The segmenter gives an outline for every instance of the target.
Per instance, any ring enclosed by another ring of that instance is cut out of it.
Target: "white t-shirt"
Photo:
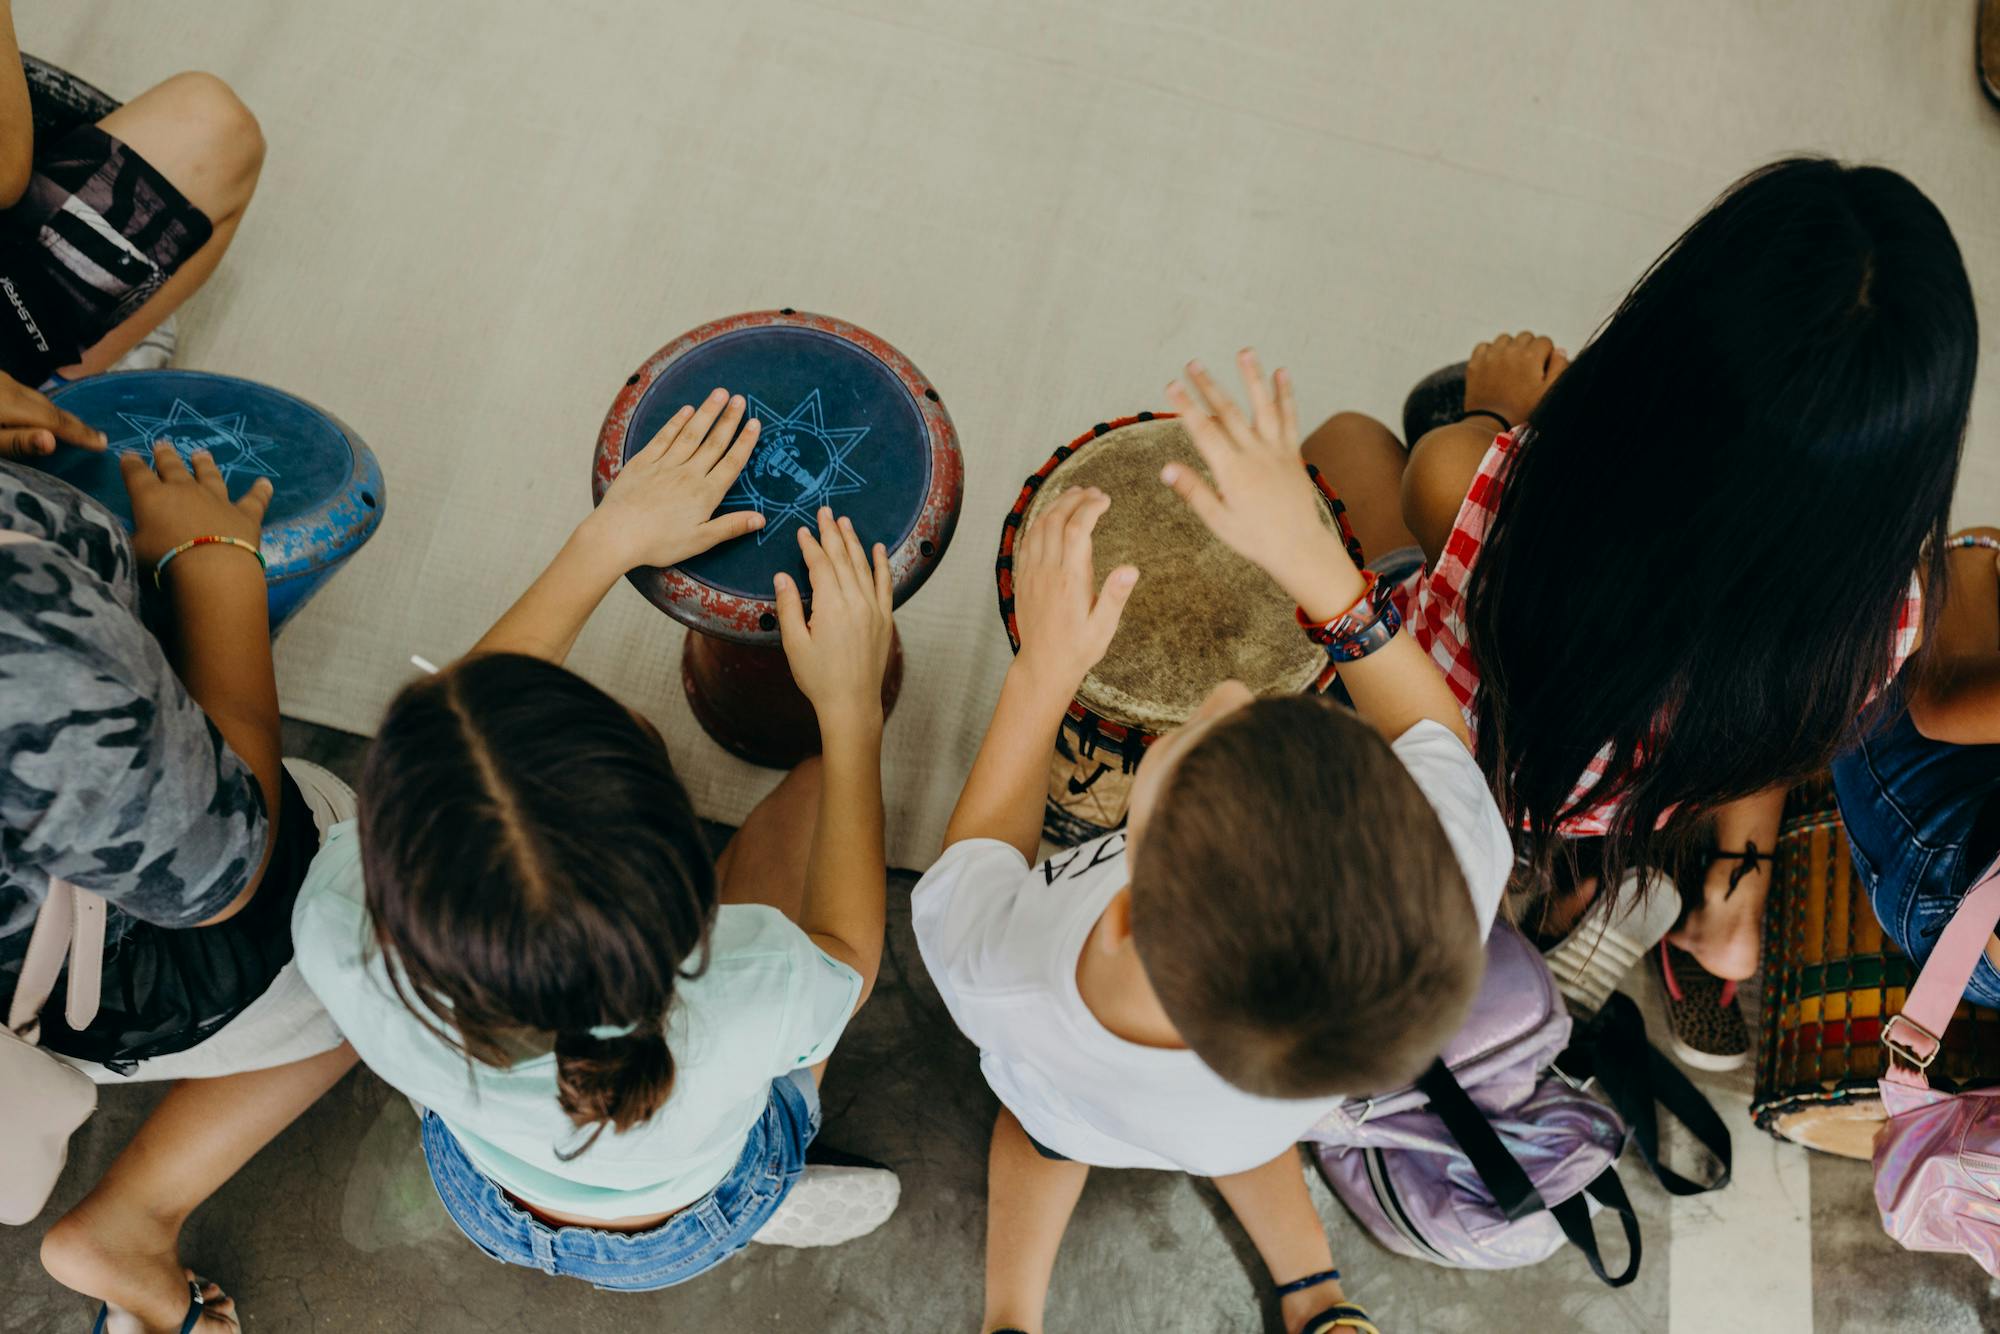
[[[303,975],[366,1064],[387,1083],[440,1116],[476,1167],[511,1193],[543,1209],[605,1220],[672,1211],[699,1199],[729,1175],[767,1104],[773,1079],[827,1059],[853,1011],[862,984],[857,972],[817,949],[806,934],[774,908],[725,904],[715,916],[706,971],[677,981],[665,1033],[676,1067],[671,1095],[652,1119],[618,1134],[607,1128],[587,1150],[566,1162],[556,1155],[588,1139],[559,1108],[554,1054],[533,1055],[505,1069],[474,1063],[429,1030],[396,996],[366,911],[356,829],[351,821],[334,827],[301,887],[292,918],[297,961]]]
[[[958,1027],[981,1049],[981,1068],[990,1086],[1036,1141],[1076,1161],[1099,1166],[1171,1169],[1209,1176],[1237,1173],[1265,1163],[1296,1142],[1341,1100],[1337,1097],[1295,1100],[1261,1097],[1237,1090],[1191,1052],[1131,1044],[1107,1031],[1084,1004],[1076,983],[1077,962],[1088,935],[1113,896],[1128,883],[1125,833],[1119,830],[1032,867],[1010,844],[976,838],[951,845],[912,892],[914,928],[925,963]],[[1391,746],[1435,810],[1461,864],[1482,931],[1490,927],[1514,863],[1510,838],[1478,766],[1452,732],[1428,720],[1413,727]]]

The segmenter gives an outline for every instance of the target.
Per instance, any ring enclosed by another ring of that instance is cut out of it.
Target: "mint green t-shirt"
[[[676,1210],[704,1196],[728,1175],[767,1104],[771,1080],[828,1058],[860,995],[860,975],[818,949],[801,929],[773,908],[725,904],[717,913],[706,972],[677,982],[665,1034],[675,1060],[675,1084],[667,1103],[649,1121],[618,1134],[608,1129],[585,1151],[566,1162],[556,1155],[584,1143],[590,1132],[575,1127],[558,1106],[554,1054],[538,1054],[505,1069],[472,1062],[434,1034],[396,996],[366,912],[357,832],[352,821],[334,827],[305,879],[293,914],[296,957],[302,974],[367,1065],[386,1082],[441,1117],[478,1168],[512,1194],[541,1208],[607,1220]]]

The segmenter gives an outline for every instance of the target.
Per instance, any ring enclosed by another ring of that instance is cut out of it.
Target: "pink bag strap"
[[[48,894],[39,910],[8,1011],[7,1027],[25,1040],[34,1041],[39,1034],[39,1019],[67,959],[70,968],[65,1000],[65,1020],[73,1031],[82,1031],[96,1016],[99,1009],[105,921],[105,900],[68,882],[51,878]]]
[[[2000,858],[1985,871],[1959,905],[1908,994],[1902,1010],[1884,1026],[1881,1040],[1892,1058],[1900,1057],[1918,1072],[1929,1066],[1941,1048],[1943,1035],[1985,949],[1985,944],[2000,924]]]

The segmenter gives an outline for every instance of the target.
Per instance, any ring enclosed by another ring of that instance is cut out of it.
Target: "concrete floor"
[[[826,1086],[826,1142],[894,1165],[903,1178],[903,1209],[879,1232],[842,1248],[814,1252],[756,1248],[681,1289],[642,1295],[612,1294],[489,1261],[456,1233],[428,1184],[408,1103],[362,1069],[349,1076],[192,1218],[184,1256],[239,1297],[249,1331],[656,1331],[812,1330],[834,1334],[974,1330],[979,1307],[984,1150],[994,1104],[919,962],[907,916],[908,875],[892,878],[888,953],[878,991],[835,1057]],[[1052,1331],[1275,1331],[1261,1296],[1256,1257],[1210,1187],[1173,1174],[1104,1171],[1087,1190],[1056,1273]],[[1315,1182],[1350,1289],[1390,1331],[1650,1331],[1668,1329],[1671,1294],[1698,1275],[1675,1273],[1673,1231],[1702,1225],[1703,1206],[1677,1209],[1629,1159],[1623,1175],[1642,1215],[1647,1245],[1641,1278],[1616,1293],[1599,1285],[1572,1251],[1514,1273],[1458,1273],[1390,1255],[1369,1241]],[[1869,1206],[1866,1165],[1815,1159],[1811,1170],[1815,1326],[1820,1330],[1993,1328],[1995,1286],[1964,1259],[1902,1256],[1881,1234]],[[34,1258],[38,1226],[0,1232],[0,1328],[20,1334],[71,1334],[88,1328],[87,1304],[45,1279]],[[158,1097],[155,1087],[107,1088],[100,1111],[76,1138],[70,1166],[45,1221],[80,1197]],[[362,739],[288,722],[287,749],[353,774]],[[1730,1328],[1803,1328],[1803,1315],[1746,1311]],[[1738,1139],[1739,1170],[1759,1154],[1799,1155],[1752,1134]]]

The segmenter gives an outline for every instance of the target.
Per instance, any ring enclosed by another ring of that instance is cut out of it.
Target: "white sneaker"
[[[172,364],[177,346],[177,312],[171,314],[109,368],[115,372],[153,370],[164,369]]]
[[[1680,914],[1681,901],[1672,880],[1660,874],[1642,903],[1637,896],[1637,871],[1629,873],[1618,888],[1619,902],[1608,915],[1586,909],[1583,918],[1567,937],[1543,954],[1560,991],[1580,1015],[1588,1016],[1599,1010],[1624,977],[1657,946]]]
[[[313,817],[322,845],[331,826],[354,817],[358,807],[357,797],[353,790],[322,766],[297,758],[284,758],[283,763],[286,770],[298,787]]]
[[[900,1200],[900,1182],[894,1171],[863,1159],[847,1158],[843,1161],[811,1162],[774,1213],[751,1239],[755,1243],[801,1248],[831,1246],[853,1240],[874,1231],[893,1214]],[[815,1156],[838,1159],[843,1155],[823,1153]]]

